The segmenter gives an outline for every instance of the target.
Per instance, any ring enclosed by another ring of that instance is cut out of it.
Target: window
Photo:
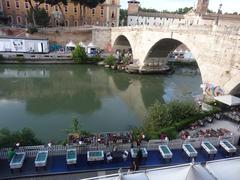
[[[68,7],[66,5],[65,7],[65,13],[69,12],[68,11]]]
[[[78,21],[74,21],[74,26],[78,26]]]
[[[45,4],[45,9],[47,12],[49,8],[48,4]]]
[[[17,24],[21,24],[22,20],[23,19],[19,16],[17,16]]]
[[[74,11],[75,15],[77,12],[77,8],[78,7],[74,6]]]
[[[112,0],[112,4],[115,5],[115,0]]]
[[[29,2],[26,0],[25,1],[25,8],[28,9],[29,9]]]
[[[59,21],[57,19],[55,22],[56,27],[57,26],[59,26]]]
[[[58,11],[58,6],[55,6],[55,11]]]
[[[19,9],[20,7],[20,5],[19,0],[16,0],[16,9]]]
[[[12,16],[8,16],[9,20],[9,23],[12,24],[13,22],[13,17]]]
[[[115,17],[115,14],[113,10],[112,12],[112,19],[116,18]]]
[[[10,7],[10,2],[8,1],[6,1],[6,5],[9,10]]]
[[[69,21],[67,19],[65,22],[65,26],[69,27],[67,26],[69,26]]]
[[[95,10],[97,9],[93,8],[92,11],[92,16],[95,16]]]
[[[100,11],[101,17],[103,17],[104,13],[104,8],[105,7],[101,6],[101,13]]]

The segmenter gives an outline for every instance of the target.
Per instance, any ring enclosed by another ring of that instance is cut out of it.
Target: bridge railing
[[[197,33],[195,32],[207,34],[215,33],[219,33],[223,34],[224,33],[238,35],[240,34],[240,26],[224,26],[206,25],[197,25],[179,24],[173,24],[171,25],[152,26],[146,25],[128,26],[120,27],[116,27],[112,28],[112,31],[118,31],[122,32],[132,30],[132,31],[136,30],[147,31],[156,31],[167,32],[171,31],[172,32],[183,32],[190,33],[192,32]]]

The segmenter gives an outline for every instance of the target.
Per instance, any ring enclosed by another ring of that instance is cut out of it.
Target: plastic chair
[[[125,150],[122,156],[123,160],[126,161],[129,153],[127,153],[129,152]]]
[[[112,161],[113,159],[110,152],[109,152],[107,153],[106,154],[106,159],[108,163]]]

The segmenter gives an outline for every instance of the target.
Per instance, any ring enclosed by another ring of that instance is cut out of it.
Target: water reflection
[[[5,70],[1,73],[0,74],[0,78],[48,78],[50,75],[49,71],[45,70],[37,70],[39,69],[33,70],[24,70],[8,69],[3,69]]]
[[[58,140],[66,136],[63,130],[71,126],[71,120],[73,115],[77,116],[83,129],[94,132],[105,131],[121,131],[128,130],[132,127],[141,125],[147,111],[147,108],[157,100],[162,101],[168,101],[175,98],[182,99],[187,98],[191,99],[192,93],[200,92],[200,88],[201,80],[200,75],[191,75],[177,74],[170,76],[144,76],[122,73],[106,70],[102,67],[88,66],[74,66],[68,65],[61,66],[57,65],[45,66],[10,66],[0,65],[1,76],[0,81],[0,114],[3,118],[0,123],[0,127],[9,127],[13,130],[25,127],[33,128],[37,135],[44,140],[48,140],[52,137]],[[9,102],[19,102],[17,105]],[[42,75],[45,78],[36,78]]]

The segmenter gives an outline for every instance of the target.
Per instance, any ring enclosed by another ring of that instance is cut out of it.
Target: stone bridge
[[[111,43],[113,50],[131,48],[133,57],[140,70],[144,66],[146,66],[148,61],[152,59],[161,59],[166,58],[168,54],[181,44],[185,45],[190,49],[196,60],[200,70],[202,78],[202,83],[206,85],[203,87],[211,93],[213,90],[213,96],[221,94],[240,94],[240,27],[201,26],[172,26],[164,27],[136,26],[134,27],[117,27],[111,29]]]

